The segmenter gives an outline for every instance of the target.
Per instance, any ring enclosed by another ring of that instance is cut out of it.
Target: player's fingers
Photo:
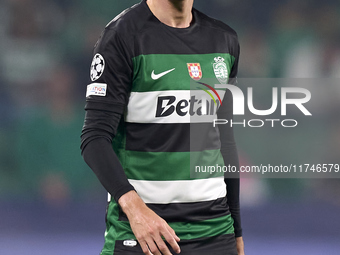
[[[152,253],[151,253],[147,244],[146,241],[139,241],[140,247],[141,245],[142,250],[145,255],[152,255]]]
[[[152,238],[148,238],[147,240],[146,238],[146,241],[148,248],[151,253],[151,254],[156,255],[162,255],[159,250],[157,246]]]
[[[180,248],[175,238],[171,232],[166,228],[163,232],[161,232],[162,235],[176,253],[180,253]],[[175,236],[178,238],[178,242],[179,240],[179,239],[176,234]]]
[[[162,253],[164,255],[172,255],[167,246],[161,237],[162,236],[158,236],[154,238],[155,241],[158,248]]]
[[[177,242],[181,241],[180,240],[180,239],[176,234],[174,230],[168,225],[167,224],[167,228],[169,232],[170,232]]]

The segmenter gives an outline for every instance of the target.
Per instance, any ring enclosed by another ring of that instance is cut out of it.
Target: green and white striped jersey
[[[167,26],[159,21],[149,9],[145,1],[138,4],[125,11],[108,24],[95,47],[94,58],[91,68],[91,83],[87,89],[87,101],[95,103],[104,103],[125,117],[121,120],[116,136],[113,141],[113,147],[121,163],[129,181],[146,204],[160,216],[166,220],[182,240],[194,239],[233,233],[233,220],[230,215],[226,197],[226,185],[223,177],[225,173],[216,171],[212,173],[202,170],[214,166],[225,166],[221,152],[221,143],[218,128],[213,126],[213,120],[217,118],[217,110],[225,104],[226,85],[229,79],[236,78],[239,47],[236,33],[228,26],[193,9],[193,23],[189,28],[179,29]],[[110,198],[107,215],[106,243],[102,254],[111,254],[116,240],[126,240],[135,239],[126,217],[115,200]]]

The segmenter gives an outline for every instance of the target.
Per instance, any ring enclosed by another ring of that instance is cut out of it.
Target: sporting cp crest
[[[200,80],[202,77],[202,71],[199,63],[187,63],[189,74],[192,79],[196,80]]]
[[[216,77],[219,81],[222,84],[226,84],[228,81],[228,71],[226,63],[224,61],[225,59],[221,57],[216,57],[214,58],[215,62],[213,65],[214,71]]]

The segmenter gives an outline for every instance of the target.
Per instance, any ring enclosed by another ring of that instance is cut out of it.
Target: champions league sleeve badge
[[[102,55],[97,53],[94,57],[92,62],[91,67],[90,76],[92,81],[94,81],[100,78],[104,71],[105,66],[105,62],[104,59]]]
[[[215,75],[218,80],[221,84],[227,84],[228,80],[228,71],[226,63],[225,62],[224,63],[225,59],[219,56],[214,58],[215,63],[213,65]]]

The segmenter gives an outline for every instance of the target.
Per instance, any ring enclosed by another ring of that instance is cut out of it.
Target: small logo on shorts
[[[137,245],[137,241],[133,240],[124,240],[123,243],[124,246],[133,247]]]

